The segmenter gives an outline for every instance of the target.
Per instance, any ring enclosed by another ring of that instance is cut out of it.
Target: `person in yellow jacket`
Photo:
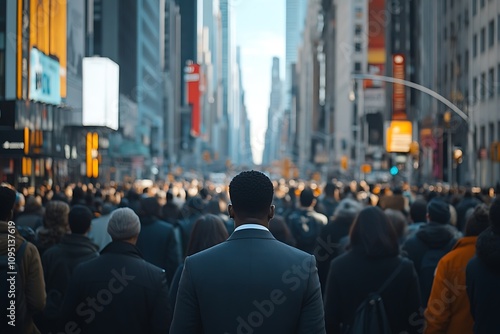
[[[470,312],[470,305],[466,290],[466,274],[465,270],[468,262],[475,254],[477,236],[489,226],[488,209],[486,205],[482,204],[476,207],[473,213],[467,222],[465,230],[465,237],[459,239],[453,249],[439,261],[435,274],[431,292],[425,312],[426,327],[424,333],[429,334],[459,333],[464,334],[473,333],[473,326],[474,322]]]

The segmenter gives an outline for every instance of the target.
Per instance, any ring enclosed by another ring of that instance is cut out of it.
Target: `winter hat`
[[[0,219],[3,219],[8,218],[14,206],[16,199],[16,192],[13,190],[7,187],[1,186],[0,189]]]
[[[428,203],[427,208],[427,212],[429,216],[430,221],[438,223],[446,224],[450,222],[451,213],[450,213],[449,204],[439,199],[435,198]]]
[[[72,233],[77,234],[85,234],[91,226],[91,222],[93,218],[93,215],[91,211],[88,207],[81,205],[74,205],[71,209],[68,216],[69,225]]]
[[[139,217],[137,215],[132,209],[128,208],[119,208],[112,212],[109,222],[107,231],[113,240],[126,240],[139,235],[141,228]]]

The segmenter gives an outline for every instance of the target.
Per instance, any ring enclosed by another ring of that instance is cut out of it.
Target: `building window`
[[[447,81],[447,77],[448,69],[446,63],[444,66],[443,81],[446,85]]]
[[[478,87],[478,82],[476,77],[474,77],[473,80],[473,91],[472,95],[474,103],[477,101]]]
[[[451,82],[454,78],[454,71],[455,73],[454,63],[455,62],[451,61],[450,68],[450,80]]]
[[[456,65],[457,69],[457,77],[460,78],[462,72],[461,61],[461,57],[459,53],[457,56],[457,61]]]
[[[494,68],[490,68],[489,72],[488,81],[488,96],[489,98],[493,98],[495,94],[494,93],[495,88],[494,87]]]
[[[469,68],[469,50],[467,50],[465,51],[464,62],[464,73],[467,74],[468,74]]]
[[[447,27],[444,27],[443,37],[445,41],[446,39],[447,41]]]
[[[462,17],[460,13],[457,17],[457,23],[458,31],[460,31],[462,27]]]
[[[486,32],[485,28],[483,28],[481,29],[480,38],[480,51],[481,53],[485,52],[485,44]]]
[[[355,26],[355,34],[356,36],[360,36],[362,32],[362,25],[358,24],[357,24]]]
[[[354,71],[357,72],[361,72],[361,63],[359,62],[355,62]]]
[[[494,20],[491,20],[489,23],[489,29],[488,27],[489,33],[488,38],[489,42],[488,43],[490,48],[493,47],[494,43],[494,31],[495,33],[494,26]]]
[[[443,14],[445,14],[447,10],[447,0],[443,0],[445,1],[442,1],[443,5]]]
[[[361,43],[355,43],[355,52],[361,52]]]
[[[500,63],[497,68],[497,78],[500,79]],[[497,95],[499,95],[500,97],[500,84],[497,84]]]
[[[480,89],[480,98],[481,100],[485,100],[486,94],[486,74],[484,72],[481,74]]]
[[[474,59],[477,55],[477,34],[474,34],[473,39],[473,57]]]
[[[472,9],[473,15],[474,17],[477,13],[477,0],[473,0],[472,3]]]
[[[466,28],[469,24],[469,10],[467,9],[465,9],[464,16],[464,24]]]
[[[485,4],[485,0],[480,0],[481,9],[482,8],[484,8]]]
[[[450,8],[453,8],[454,2],[454,0],[450,0]]]

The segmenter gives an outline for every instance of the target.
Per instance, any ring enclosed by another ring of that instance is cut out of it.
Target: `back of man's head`
[[[488,207],[484,204],[480,204],[473,208],[473,212],[467,220],[465,227],[465,236],[477,236],[490,226]]]
[[[16,199],[16,192],[8,187],[2,186],[0,188],[0,220],[2,220],[6,221],[11,219],[12,212]]]
[[[447,204],[443,199],[435,198],[428,203],[427,207],[427,211],[430,221],[435,223],[448,224],[450,221],[451,215],[448,202]]]
[[[232,207],[236,214],[242,218],[258,218],[260,219],[268,215],[273,200],[274,190],[271,180],[264,174],[258,171],[251,170],[242,172],[233,178],[229,186],[229,191]]]
[[[144,211],[145,216],[150,216],[159,217],[161,208],[159,203],[157,199],[154,197],[148,197],[141,199],[141,206],[143,213]]]
[[[107,230],[113,241],[118,240],[126,241],[138,236],[140,232],[141,228],[139,217],[137,215],[132,209],[128,208],[119,208],[112,212],[109,222]]]
[[[330,197],[334,197],[336,188],[337,188],[336,185],[330,182],[329,182],[325,185],[324,190],[324,192],[325,196]]]
[[[427,207],[427,202],[423,199],[417,199],[411,204],[410,209],[410,216],[413,223],[421,223],[426,221]]]
[[[91,225],[91,222],[93,218],[93,215],[91,211],[88,207],[81,205],[74,205],[70,210],[68,217],[68,220],[71,231],[74,234],[83,234],[87,233]]]
[[[302,207],[308,207],[312,206],[313,202],[314,202],[315,198],[314,194],[311,188],[304,188],[301,193],[300,196],[300,203]]]

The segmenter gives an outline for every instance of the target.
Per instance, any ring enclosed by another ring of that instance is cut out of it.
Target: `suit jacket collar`
[[[268,231],[256,229],[244,229],[242,230],[236,231],[231,234],[227,241],[230,241],[240,239],[266,239],[275,240],[274,236]]]

